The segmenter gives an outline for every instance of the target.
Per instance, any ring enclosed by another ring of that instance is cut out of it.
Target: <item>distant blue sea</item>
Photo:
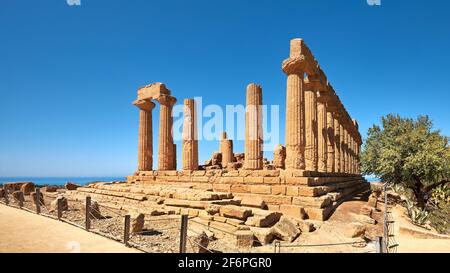
[[[21,182],[23,181],[28,182],[32,182],[38,185],[43,185],[47,184],[52,185],[63,185],[67,182],[73,182],[77,184],[84,185],[91,182],[98,181],[124,181],[126,177],[0,177],[0,184],[8,182]]]

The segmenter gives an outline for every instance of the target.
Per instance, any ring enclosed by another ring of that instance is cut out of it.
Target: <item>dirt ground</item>
[[[135,253],[140,251],[123,246],[123,244],[83,230],[65,223],[23,211],[0,204],[0,252],[5,253],[68,253],[72,252],[91,253]]]

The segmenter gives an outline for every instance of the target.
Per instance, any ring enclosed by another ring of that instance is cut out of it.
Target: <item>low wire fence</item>
[[[212,226],[210,222],[186,215],[168,215],[147,217],[138,211],[132,213],[119,209],[111,207],[93,200],[90,196],[86,196],[84,200],[76,199],[67,200],[57,193],[52,195],[44,194],[38,189],[26,197],[22,192],[12,194],[6,191],[0,202],[8,206],[24,210],[64,222],[122,243],[128,247],[132,247],[144,252],[173,253],[215,253],[219,252],[232,253],[246,253],[255,251],[252,247],[261,246],[261,242],[254,237],[252,232],[246,229],[230,231],[219,226]],[[314,250],[340,246],[359,247],[365,247],[369,242],[374,244],[374,250],[366,251],[366,253],[381,253],[386,252],[385,240],[381,237],[377,237],[375,241],[368,241],[360,239],[347,242],[316,244],[295,244],[274,240],[271,245],[267,245],[264,249],[267,253],[271,247],[274,253],[298,252],[307,249]],[[387,231],[389,236],[391,228],[388,227]],[[226,238],[228,240],[217,240]]]

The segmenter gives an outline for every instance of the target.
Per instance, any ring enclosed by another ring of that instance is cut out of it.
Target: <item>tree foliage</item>
[[[424,208],[431,190],[440,185],[449,183],[450,171],[450,154],[449,141],[448,137],[441,135],[440,130],[433,130],[433,125],[428,116],[419,116],[416,120],[408,118],[403,118],[398,115],[392,115],[382,116],[382,123],[381,127],[376,125],[369,129],[368,136],[361,154],[361,169],[364,174],[380,177],[382,181],[394,184],[398,183],[413,191],[419,207]]]

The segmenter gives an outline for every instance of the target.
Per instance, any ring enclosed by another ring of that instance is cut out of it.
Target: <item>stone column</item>
[[[227,140],[227,136],[226,132],[223,132],[221,136],[220,145],[220,151],[222,155],[222,167],[225,168],[227,167],[228,163],[232,163],[235,162],[235,159],[233,151],[233,141],[228,139]]]
[[[138,171],[151,171],[153,168],[153,149],[152,126],[152,111],[156,105],[154,103],[148,100],[136,100],[133,104],[140,108],[140,118],[138,140]]]
[[[286,152],[286,148],[284,146],[280,145],[276,145],[274,149],[274,154],[273,163],[275,167],[275,168],[284,169],[285,167]]]
[[[173,106],[176,102],[176,98],[166,95],[162,95],[157,99],[160,104],[159,144],[158,159],[158,170],[175,170],[175,159],[173,138],[172,131],[173,122],[172,113]]]
[[[302,39],[293,39],[291,42],[290,57],[283,62],[282,67],[283,71],[287,74],[286,114],[286,127],[285,131],[286,153],[286,159],[285,161],[286,169],[296,169],[305,170],[305,121],[303,83],[305,62],[301,50],[303,43]]]
[[[334,116],[332,111],[327,111],[327,172],[330,173],[334,173],[335,171],[335,142],[334,144],[335,134],[334,125],[335,121]]]
[[[304,85],[305,89],[304,93],[305,99],[305,137],[306,141],[305,146],[305,160],[306,170],[311,171],[318,171],[318,111],[317,95],[315,87],[316,80],[312,79],[307,79]]]
[[[353,174],[354,172],[353,167],[354,169],[354,165],[353,148],[353,144],[352,131],[350,131],[348,137],[348,143],[349,149],[348,147],[349,159],[349,173]]]
[[[323,93],[318,92],[319,95],[317,101],[317,136],[318,144],[317,148],[318,152],[318,172],[327,172],[327,149],[328,145],[327,134],[327,124],[326,97],[323,96]]]
[[[246,101],[246,124],[245,147],[245,157],[244,168],[250,170],[258,170],[263,169],[263,152],[262,148],[263,142],[262,119],[262,90],[260,86],[252,83],[247,86]]]
[[[341,141],[340,148],[340,166],[341,173],[345,173],[346,169],[345,171],[345,130],[342,121],[340,121],[340,143]]]
[[[335,151],[335,172],[340,173],[341,173],[341,141],[340,126],[339,117],[336,111],[335,113],[334,126],[334,135],[335,143],[334,141]]]
[[[197,129],[196,108],[194,99],[184,99],[184,117],[182,139],[183,143],[182,152],[183,170],[198,170],[198,142]]]
[[[343,143],[344,150],[343,148],[344,154],[344,173],[349,173],[349,164],[348,166],[349,161],[348,144],[348,131],[346,126],[344,126],[344,145]]]

